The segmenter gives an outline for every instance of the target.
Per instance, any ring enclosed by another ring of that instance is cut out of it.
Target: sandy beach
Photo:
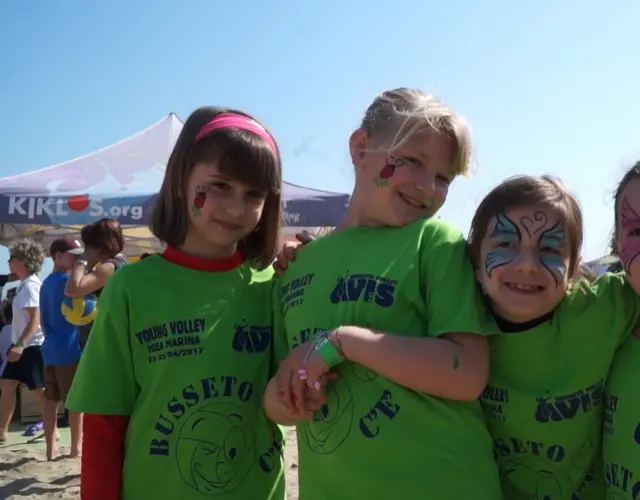
[[[80,459],[72,459],[64,456],[69,452],[69,430],[65,428],[60,429],[61,438],[60,445],[61,456],[56,460],[49,462],[45,460],[45,445],[43,439],[35,439],[22,436],[22,426],[14,426],[8,436],[8,441],[0,446],[0,499],[7,500],[46,499],[79,499],[80,473]]]
[[[21,430],[17,429],[10,433],[7,443],[0,445],[0,500],[27,500],[31,499],[48,500],[79,499],[80,471],[80,461],[63,456],[54,461],[49,462],[45,461],[45,448],[43,439],[34,440],[21,436]],[[297,454],[294,428],[287,428],[287,444],[285,448],[285,465],[288,500],[298,500],[297,465]],[[68,429],[61,429],[61,453],[68,453]]]
[[[297,449],[295,427],[287,427],[286,432],[285,461],[285,470],[287,489],[287,500],[298,500],[298,470]]]

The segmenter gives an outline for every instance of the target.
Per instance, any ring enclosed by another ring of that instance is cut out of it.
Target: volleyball
[[[94,294],[90,294],[83,297],[70,298],[65,296],[63,300],[61,308],[64,318],[71,324],[75,326],[84,326],[94,321],[97,309],[97,298]]]

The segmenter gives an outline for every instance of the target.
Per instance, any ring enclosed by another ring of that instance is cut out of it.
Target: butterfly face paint
[[[539,258],[542,265],[551,273],[555,280],[557,285],[562,282],[566,274],[567,269],[564,256],[564,247],[565,237],[564,226],[560,221],[556,225],[546,230],[541,234],[538,242],[539,250]]]
[[[619,239],[621,243],[620,257],[626,271],[629,272],[631,265],[640,253],[640,216],[633,210],[626,197],[622,200],[620,220],[622,230]]]
[[[389,156],[386,163],[383,167],[378,175],[378,177],[374,179],[374,183],[375,183],[377,187],[384,187],[388,185],[390,179],[395,173],[397,168],[402,166],[405,164],[405,160],[401,158],[397,158],[392,156]]]
[[[518,245],[521,239],[521,234],[516,224],[507,217],[505,213],[502,212],[497,215],[495,225],[491,236],[494,241],[494,248],[487,254],[485,262],[485,272],[490,277],[493,270],[510,263],[518,256]]]
[[[546,213],[542,211],[537,211],[531,216],[525,216],[520,219],[520,223],[526,232],[529,237],[532,238],[540,232],[545,226],[547,224],[548,218]]]
[[[202,209],[206,201],[207,194],[209,191],[210,187],[205,185],[196,185],[195,195],[193,199],[191,210],[193,215],[197,217],[202,216]]]

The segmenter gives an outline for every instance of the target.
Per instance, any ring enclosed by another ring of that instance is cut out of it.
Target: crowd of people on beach
[[[640,161],[619,180],[614,202],[612,252],[621,263],[616,273],[588,274],[582,266],[583,218],[579,202],[560,178],[521,174],[497,184],[478,205],[467,236],[437,215],[455,178],[469,174],[472,152],[471,129],[462,115],[434,97],[417,89],[397,88],[379,94],[347,141],[356,180],[343,223],[328,234],[281,247],[282,171],[278,142],[263,124],[243,111],[203,106],[189,116],[171,154],[149,227],[166,250],[124,267],[116,263],[123,248],[122,232],[113,220],[96,222],[110,234],[94,240],[83,229],[82,242],[58,241],[49,250],[57,266],[41,287],[36,275],[45,255],[35,242],[18,242],[11,247],[10,268],[21,281],[13,302],[12,343],[0,384],[11,384],[33,370],[36,344],[45,368],[33,390],[44,384],[44,420],[49,456],[55,455],[54,411],[62,400],[77,422],[74,454],[82,447],[81,496],[87,500],[210,498],[284,500],[282,426],[297,426],[299,498],[309,500],[407,497],[455,500],[593,500],[638,498],[640,487],[640,400],[635,382],[640,363]],[[65,359],[52,355],[48,345],[63,337],[59,303],[65,295],[79,297],[100,290],[98,313],[89,331],[65,334]]]
[[[24,436],[35,436],[43,430],[46,443],[46,458],[53,461],[58,455],[58,429],[59,411],[71,387],[82,351],[92,323],[76,327],[64,317],[62,305],[65,297],[74,298],[94,294],[98,296],[111,275],[127,261],[122,253],[124,242],[122,230],[118,222],[110,219],[102,219],[83,228],[80,241],[67,237],[54,240],[47,251],[54,265],[51,273],[42,283],[38,275],[47,255],[41,242],[27,238],[18,240],[9,247],[9,266],[11,275],[19,280],[19,284],[5,306],[3,314],[6,323],[0,341],[5,344],[1,350],[4,360],[0,375],[0,443],[5,441],[16,407],[18,387],[22,384],[33,393],[40,403],[42,420],[27,426]],[[71,435],[70,457],[81,456],[82,436],[82,414],[70,411],[64,413]]]

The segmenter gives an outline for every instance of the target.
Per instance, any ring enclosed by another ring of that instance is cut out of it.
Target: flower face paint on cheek
[[[391,156],[389,156],[386,163],[383,167],[378,175],[378,177],[374,179],[374,182],[377,187],[385,187],[389,184],[389,179],[394,175],[397,168],[403,166],[405,162],[402,158],[398,158]]]
[[[557,285],[564,280],[567,270],[564,255],[564,244],[565,238],[564,225],[559,223],[542,233],[539,240],[539,258],[542,265],[551,273],[555,280]]]
[[[621,242],[621,259],[625,269],[628,272],[632,263],[640,253],[640,217],[632,208],[626,198],[622,201],[622,208],[620,217],[623,234],[619,237]]]
[[[517,246],[521,239],[521,235],[517,225],[512,222],[504,213],[499,213],[496,218],[495,225],[491,236],[495,241],[494,247],[487,253],[484,266],[486,274],[490,277],[494,269],[510,263],[517,257],[518,253]]]
[[[195,195],[192,202],[192,206],[191,210],[193,215],[197,217],[202,216],[202,209],[206,201],[208,191],[209,193],[210,186],[196,185]]]

